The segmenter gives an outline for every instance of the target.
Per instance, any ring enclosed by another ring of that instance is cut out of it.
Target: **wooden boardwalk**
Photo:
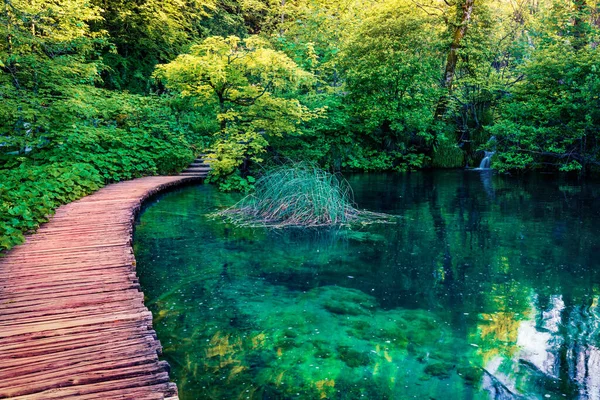
[[[131,246],[132,222],[144,199],[170,186],[201,179],[197,176],[148,177],[110,185],[87,197],[59,208],[53,218],[19,246],[0,259],[0,398],[37,399],[177,399],[177,388],[169,379],[167,363],[157,359],[161,347],[152,328],[152,315],[144,305],[135,270],[135,261]]]

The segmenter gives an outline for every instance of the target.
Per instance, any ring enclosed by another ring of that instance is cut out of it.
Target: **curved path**
[[[167,362],[157,360],[161,347],[152,328],[152,315],[145,306],[136,275],[131,240],[133,220],[143,201],[152,195],[168,187],[201,179],[197,175],[143,178],[110,185],[87,197],[59,208],[54,216],[22,245],[16,247],[0,260],[0,398],[33,399],[177,399],[177,388],[169,379]]]

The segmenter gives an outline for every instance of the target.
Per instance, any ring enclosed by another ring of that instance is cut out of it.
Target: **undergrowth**
[[[183,138],[167,133],[157,137],[141,131],[101,128],[88,128],[63,138],[62,144],[34,150],[28,156],[9,156],[0,154],[0,254],[24,241],[24,235],[34,231],[51,216],[56,208],[90,194],[109,183],[150,175],[177,173],[187,165],[193,157],[193,151]]]

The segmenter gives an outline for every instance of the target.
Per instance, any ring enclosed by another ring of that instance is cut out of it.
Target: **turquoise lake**
[[[440,171],[405,174],[365,174],[345,176],[353,189],[357,208],[397,215],[394,223],[335,229],[289,229],[238,228],[209,215],[233,204],[242,196],[222,193],[208,185],[188,186],[160,196],[147,205],[136,226],[134,247],[141,284],[175,382],[183,399],[600,399],[600,185],[560,179],[552,174],[509,178],[486,171]]]

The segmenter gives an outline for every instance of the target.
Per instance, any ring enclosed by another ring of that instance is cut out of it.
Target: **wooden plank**
[[[116,284],[105,284],[100,286],[92,282],[82,282],[77,284],[73,284],[66,288],[58,287],[58,284],[55,291],[49,288],[42,288],[30,290],[26,292],[8,292],[0,293],[0,303],[11,303],[24,300],[28,300],[42,296],[49,299],[53,298],[70,297],[78,295],[87,294],[105,293],[133,289],[138,290],[140,285],[130,282],[124,282]]]
[[[0,260],[0,398],[31,399],[96,399],[177,400],[177,387],[169,381],[167,364],[157,358],[161,347],[152,328],[152,316],[144,305],[136,274],[131,239],[133,220],[145,199],[171,186],[202,180],[192,176],[149,177],[107,186],[94,194],[59,208],[51,220]]]
[[[121,302],[117,303],[104,304],[100,307],[95,305],[86,307],[68,308],[61,310],[48,310],[39,312],[35,312],[12,314],[8,316],[0,315],[0,323],[7,327],[27,324],[31,324],[45,322],[51,322],[64,321],[70,318],[81,317],[91,317],[108,313],[127,312],[140,312],[144,310],[144,306],[142,302],[131,304]]]
[[[0,348],[7,345],[23,342],[26,343],[34,343],[38,340],[47,338],[68,336],[73,334],[86,333],[93,333],[101,331],[107,333],[114,329],[119,329],[127,331],[147,330],[151,330],[151,326],[147,324],[143,324],[135,320],[119,320],[117,321],[113,321],[100,323],[93,325],[80,326],[56,329],[52,331],[32,332],[23,335],[15,336],[9,336],[4,338],[0,338]]]
[[[40,270],[55,268],[66,267],[82,267],[112,265],[132,265],[134,262],[134,258],[132,254],[124,260],[125,256],[115,257],[114,255],[105,253],[103,259],[94,261],[81,258],[70,262],[62,260],[52,260],[52,259],[37,263],[27,260],[27,262],[15,263],[14,264],[8,263],[2,266],[2,273],[7,274],[9,271],[13,273],[28,273],[30,269],[33,272],[36,268]]]
[[[84,347],[88,348],[92,345],[101,341],[108,342],[120,342],[125,340],[152,336],[146,331],[134,331],[130,332],[118,329],[113,329],[96,332],[87,332],[69,335],[66,337],[55,337],[38,339],[32,343],[28,342],[20,342],[3,346],[3,355],[8,358],[22,357],[22,358],[54,353]]]
[[[138,388],[131,388],[114,391],[108,391],[77,396],[77,400],[98,400],[113,399],[117,400],[121,399],[144,400],[154,400],[177,399],[177,397],[164,397],[163,393],[167,393],[172,390],[174,385],[170,383],[163,383],[165,384],[160,384],[153,387],[154,392],[147,394],[147,390]],[[68,397],[59,397],[63,399]]]
[[[148,310],[143,312],[133,312],[106,314],[90,318],[88,316],[68,319],[61,321],[53,321],[15,326],[11,326],[6,324],[1,324],[0,334],[0,338],[23,335],[37,332],[52,331],[57,329],[72,328],[82,326],[99,324],[104,323],[113,323],[122,320],[137,320],[144,319],[151,322],[152,318]]]
[[[168,373],[165,372],[160,374],[144,376],[140,376],[105,382],[101,382],[94,384],[75,385],[72,387],[63,387],[49,388],[38,392],[39,394],[31,394],[21,395],[13,398],[16,400],[41,400],[77,398],[78,399],[83,395],[98,394],[100,399],[107,399],[111,397],[104,397],[105,393],[111,393],[117,391],[123,391],[123,389],[140,388],[146,387],[151,388],[164,383],[168,383]],[[133,400],[137,399],[137,397],[124,397]],[[141,391],[138,393],[146,393]]]
[[[123,357],[130,360],[134,357],[142,357],[146,360],[156,360],[158,355],[157,351],[159,347],[152,338],[137,338],[122,341],[118,343],[105,343],[93,345],[86,348],[77,348],[54,353],[49,355],[40,355],[33,357],[9,359],[0,368],[0,387],[10,387],[16,382],[24,382],[34,376],[42,374],[47,370],[53,373],[62,371],[60,369],[78,368],[87,363],[99,365],[104,361],[110,362],[119,360]],[[89,352],[94,352],[95,357],[92,361],[88,356]]]

